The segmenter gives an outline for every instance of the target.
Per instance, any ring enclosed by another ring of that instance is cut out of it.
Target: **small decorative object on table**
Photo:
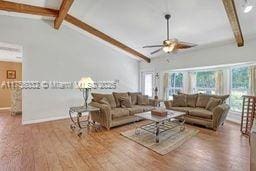
[[[71,122],[72,122],[70,126],[71,129],[74,130],[77,128],[79,129],[78,132],[78,134],[79,138],[82,134],[82,129],[86,128],[90,128],[88,127],[92,126],[97,130],[98,130],[98,126],[97,128],[94,121],[93,123],[90,119],[90,112],[99,112],[100,110],[99,108],[88,106],[87,107],[83,106],[78,106],[80,107],[70,107],[69,112]],[[88,113],[88,115],[85,115],[85,119],[82,120],[82,114],[84,113]]]
[[[151,113],[152,115],[161,116],[162,117],[167,115],[167,111],[163,108],[157,108],[159,109],[152,110]]]
[[[80,91],[82,91],[84,100],[84,104],[86,108],[88,107],[87,100],[88,100],[89,92],[93,86],[94,82],[93,81],[90,77],[85,77],[81,78],[81,79],[78,84]]]

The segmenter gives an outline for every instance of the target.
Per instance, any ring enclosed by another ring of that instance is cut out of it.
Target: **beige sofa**
[[[148,99],[145,103],[139,101],[138,96],[139,94],[140,98],[141,93],[115,93],[115,92],[111,94],[102,94],[92,93],[93,98],[91,103],[89,105],[99,108],[100,108],[100,113],[96,112],[92,112],[91,115],[91,119],[96,122],[100,123],[103,126],[109,130],[110,128],[121,125],[136,121],[136,117],[133,115],[135,114],[143,112],[150,111],[155,108],[156,104],[155,100]],[[132,105],[130,108],[122,107],[121,107],[119,99],[119,97],[128,97],[126,96],[130,97]],[[102,104],[102,102],[101,102],[103,98],[107,100],[110,105]]]
[[[231,108],[225,102],[229,95],[219,96],[215,95],[199,94],[195,94],[191,95],[187,94],[180,94],[178,95],[174,95],[174,97],[173,101],[166,101],[164,102],[167,109],[175,110],[180,111],[186,112],[186,114],[185,119],[186,123],[201,125],[211,129],[216,130],[221,125],[223,125],[226,118],[229,110]]]

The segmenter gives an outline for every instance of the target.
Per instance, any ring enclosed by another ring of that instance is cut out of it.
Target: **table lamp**
[[[87,102],[90,89],[92,88],[94,83],[92,79],[89,77],[84,77],[82,78],[81,78],[78,84],[80,90],[83,94],[84,102],[85,107],[87,108],[88,106]]]

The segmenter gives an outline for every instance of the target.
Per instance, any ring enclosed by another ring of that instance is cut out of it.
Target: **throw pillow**
[[[208,104],[209,100],[211,97],[210,95],[206,94],[199,94],[197,100],[196,107],[205,108],[206,108],[207,104]]]
[[[186,100],[188,108],[189,107],[196,107],[196,104],[198,95],[196,94],[187,94],[186,98],[188,98]]]
[[[149,99],[147,95],[138,95],[138,104],[141,105],[149,105]]]
[[[103,97],[99,102],[99,103],[104,104],[110,107],[111,109],[111,105],[106,97]]]
[[[134,105],[138,104],[138,95],[142,95],[142,93],[138,92],[132,93],[134,92],[128,92],[128,94],[131,98],[131,101],[133,105]]]
[[[119,98],[120,104],[122,108],[132,108],[132,106],[131,97],[130,96],[128,97],[121,97]]]
[[[207,110],[211,111],[217,106],[222,103],[222,99],[219,99],[211,97],[206,107]]]
[[[182,94],[178,94],[180,95],[173,95],[173,107],[186,107],[186,95]]]
[[[121,93],[113,92],[113,95],[115,99],[116,105],[116,107],[121,107],[121,105],[119,99],[121,97],[129,97],[128,93]]]
[[[105,97],[107,100],[108,98],[108,101],[111,106],[111,108],[115,108],[116,106],[116,102],[114,96],[111,94],[103,94],[95,93],[91,93],[92,97],[94,98],[91,100],[99,103],[101,102],[99,101]]]
[[[221,103],[225,103],[228,98],[229,98],[229,95],[212,95],[212,97],[219,99],[223,100],[222,101]]]

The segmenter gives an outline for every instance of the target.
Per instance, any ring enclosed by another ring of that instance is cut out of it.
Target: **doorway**
[[[21,102],[22,100],[22,96],[21,89],[17,87],[18,83],[18,82],[22,81],[22,47],[18,45],[1,42],[0,43],[0,110],[8,110],[12,112],[13,114],[17,113],[21,113],[22,106]]]

